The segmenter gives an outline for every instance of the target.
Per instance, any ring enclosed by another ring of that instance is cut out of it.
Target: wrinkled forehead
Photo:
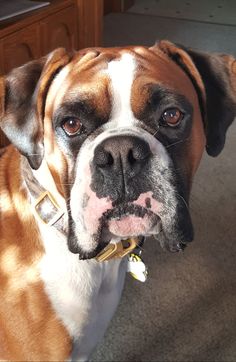
[[[70,63],[61,70],[54,80],[50,89],[47,102],[52,108],[52,112],[62,104],[83,103],[92,109],[96,107],[96,113],[107,117],[111,112],[115,96],[117,105],[117,94],[121,95],[123,100],[130,104],[132,111],[136,114],[142,111],[148,101],[154,92],[159,93],[166,91],[185,96],[191,103],[196,103],[196,94],[193,86],[190,80],[183,70],[170,59],[163,52],[149,48],[141,47],[131,47],[127,48],[107,48],[89,49],[75,54]]]

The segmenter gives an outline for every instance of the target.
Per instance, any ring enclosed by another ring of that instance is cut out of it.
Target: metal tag
[[[128,263],[127,272],[128,272],[137,280],[144,282],[147,280],[148,272],[147,268],[145,264],[139,255],[135,254],[136,253],[131,253],[128,258]]]
[[[111,243],[106,246],[96,257],[96,260],[100,262],[106,261],[115,258],[122,258],[128,254],[135,249],[139,241],[134,238],[132,238],[125,240],[121,240],[120,242],[116,243]]]

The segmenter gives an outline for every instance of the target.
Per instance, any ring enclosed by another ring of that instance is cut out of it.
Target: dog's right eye
[[[62,127],[64,131],[67,135],[71,137],[82,133],[83,129],[83,125],[82,124],[78,118],[67,118],[62,125]]]

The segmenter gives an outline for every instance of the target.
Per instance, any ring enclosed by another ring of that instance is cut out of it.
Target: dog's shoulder
[[[17,187],[17,183],[21,182],[21,172],[20,168],[21,156],[18,150],[12,145],[8,145],[8,146],[1,148],[0,149],[0,188],[1,192],[5,192],[12,189],[12,187]]]
[[[18,151],[11,145],[0,149],[0,205],[0,209],[1,215],[11,208],[13,207],[12,202],[12,196],[15,196],[14,188],[17,188],[17,182],[20,178],[20,155]],[[3,221],[1,217],[0,222]],[[10,211],[13,212],[13,210]]]

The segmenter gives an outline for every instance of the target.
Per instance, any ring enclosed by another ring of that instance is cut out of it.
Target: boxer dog
[[[139,244],[140,237],[153,235],[164,247],[173,252],[183,250],[193,239],[193,230],[188,205],[191,184],[205,147],[209,155],[217,156],[224,147],[226,131],[236,114],[236,64],[233,56],[204,54],[162,40],[152,47],[135,46],[120,48],[91,48],[68,54],[64,49],[58,49],[46,56],[15,69],[0,79],[0,126],[12,144],[1,152],[0,167],[0,236],[0,360],[41,361],[86,360],[103,335],[120,299],[127,267],[127,253]]]

